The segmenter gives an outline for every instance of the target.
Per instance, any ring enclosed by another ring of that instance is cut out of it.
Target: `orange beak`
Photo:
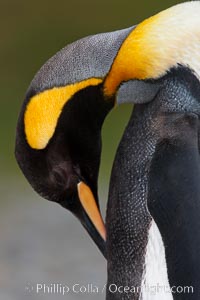
[[[79,198],[83,208],[90,220],[93,225],[103,240],[106,241],[106,232],[105,225],[95,199],[93,194],[91,190],[84,182],[79,182],[77,188],[78,188],[78,192]]]

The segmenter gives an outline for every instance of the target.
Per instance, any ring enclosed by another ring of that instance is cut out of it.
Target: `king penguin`
[[[99,34],[81,39],[64,48],[46,62],[33,79],[29,87],[18,119],[15,152],[16,158],[23,173],[36,192],[48,200],[56,202],[72,212],[86,229],[108,262],[107,300],[161,300],[200,300],[200,233],[200,202],[199,127],[200,99],[200,1],[193,1],[180,4],[166,10],[130,28],[109,33]],[[106,220],[106,227],[100,213],[98,194],[98,176],[101,154],[101,130],[105,117],[114,106],[124,103],[134,103],[134,109],[115,156],[110,182]]]

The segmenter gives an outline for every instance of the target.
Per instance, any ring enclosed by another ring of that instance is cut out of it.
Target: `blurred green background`
[[[0,0],[0,34],[1,38],[0,57],[1,66],[0,75],[0,102],[1,106],[0,113],[0,212],[1,243],[0,262],[0,299],[27,299],[26,284],[33,284],[38,280],[49,282],[83,279],[87,282],[95,278],[100,285],[106,280],[106,263],[76,220],[56,205],[40,199],[32,190],[24,178],[16,164],[14,156],[15,128],[19,111],[27,88],[34,75],[46,60],[67,44],[88,35],[125,28],[138,23],[147,17],[175,4],[183,2],[170,0],[163,1],[105,0],[98,1],[86,0],[76,0],[72,1],[62,0],[48,1]],[[115,151],[131,111],[131,106],[125,106],[114,109],[105,122],[103,130],[103,148],[99,192],[104,212],[105,208],[110,172]],[[79,295],[69,294],[67,299],[89,299],[89,295]],[[28,299],[37,299],[41,296],[31,291]],[[104,299],[102,295],[92,295],[92,299]],[[53,299],[60,297],[54,295]]]

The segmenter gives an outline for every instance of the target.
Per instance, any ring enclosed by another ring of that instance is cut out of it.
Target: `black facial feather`
[[[113,101],[104,101],[102,93],[102,85],[85,88],[74,95],[65,105],[60,116],[53,136],[45,149],[39,150],[31,149],[26,140],[24,130],[24,124],[23,120],[19,121],[17,133],[17,143],[21,145],[16,147],[16,157],[22,170],[35,190],[44,197],[50,200],[58,202],[67,207],[77,190],[77,183],[81,180],[85,181],[91,188],[97,198],[97,180],[100,162],[101,146],[101,127],[105,117],[113,106]],[[20,117],[21,119],[25,116],[21,113]]]

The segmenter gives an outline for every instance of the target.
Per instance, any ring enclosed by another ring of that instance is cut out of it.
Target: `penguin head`
[[[96,35],[82,39],[64,48],[48,61],[37,73],[30,85],[18,120],[15,152],[17,160],[22,171],[32,186],[42,197],[59,203],[76,215],[105,255],[105,228],[100,214],[98,201],[97,184],[101,150],[101,129],[104,119],[114,104],[115,96],[105,97],[103,90],[103,80],[122,42],[132,29],[128,29],[112,33]]]

